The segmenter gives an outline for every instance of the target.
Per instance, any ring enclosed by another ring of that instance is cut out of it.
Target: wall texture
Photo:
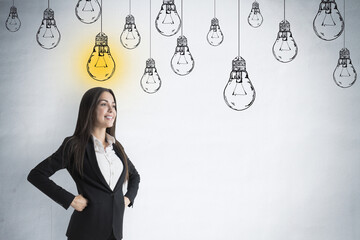
[[[1,50],[0,69],[0,238],[8,240],[65,240],[65,233],[72,210],[65,211],[26,181],[29,170],[55,151],[65,137],[72,134],[75,126],[78,107],[82,93],[94,86],[112,87],[118,99],[117,139],[122,142],[141,175],[142,180],[135,206],[125,212],[124,240],[228,239],[267,240],[356,240],[360,238],[360,107],[359,81],[350,89],[341,89],[335,85],[332,76],[342,44],[342,38],[328,42],[321,40],[315,34],[311,25],[321,1],[302,1],[288,0],[286,14],[299,49],[298,55],[292,63],[282,64],[275,60],[271,51],[283,13],[283,1],[258,1],[265,21],[259,29],[250,28],[246,20],[252,1],[241,0],[241,55],[247,62],[247,70],[257,92],[255,103],[247,111],[235,112],[226,106],[222,94],[231,70],[231,60],[237,56],[237,0],[218,1],[217,14],[226,40],[218,47],[211,47],[205,40],[213,13],[212,1],[200,0],[196,1],[184,0],[184,32],[195,60],[195,69],[187,77],[180,77],[173,73],[169,63],[176,44],[176,37],[162,37],[153,26],[152,39],[152,54],[163,83],[158,93],[151,95],[144,93],[139,85],[149,53],[149,1],[132,0],[132,9],[142,40],[139,47],[130,51],[121,46],[119,39],[128,10],[128,1],[104,0],[103,30],[109,37],[109,44],[117,65],[115,76],[105,83],[94,82],[87,74],[85,66],[101,24],[85,25],[76,19],[74,9],[77,1],[50,1],[62,36],[60,44],[54,50],[46,50],[37,45],[35,36],[47,4],[45,0],[19,1],[15,1],[22,24],[21,29],[15,33],[8,32],[3,23],[0,27]],[[346,16],[346,43],[355,67],[360,74],[360,48],[359,41],[360,1],[348,0]],[[77,189],[66,171],[60,171],[51,178],[57,183],[75,194]],[[9,12],[11,1],[0,0],[0,15],[4,24]],[[159,10],[162,0],[152,0],[153,19]],[[343,12],[343,0],[338,0],[340,12]]]

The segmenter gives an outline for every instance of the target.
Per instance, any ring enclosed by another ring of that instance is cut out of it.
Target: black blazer
[[[75,182],[77,187],[78,193],[83,195],[88,201],[87,207],[81,212],[74,210],[69,223],[66,235],[72,240],[107,240],[113,232],[117,240],[122,239],[123,220],[124,208],[124,196],[122,188],[125,178],[125,165],[121,150],[117,148],[115,144],[113,144],[114,151],[121,160],[124,166],[123,171],[113,191],[111,190],[104,178],[97,163],[93,141],[90,136],[85,152],[83,166],[83,177],[76,170],[74,171],[70,163],[64,163],[63,159],[64,147],[68,139],[67,137],[57,151],[49,157],[44,160],[28,173],[28,181],[30,182],[52,199],[66,209],[69,207],[75,196],[71,193],[62,188],[48,178],[60,169],[66,168]],[[132,163],[128,159],[129,178],[126,195],[131,201],[130,206],[132,206],[137,193],[140,180],[140,176]]]

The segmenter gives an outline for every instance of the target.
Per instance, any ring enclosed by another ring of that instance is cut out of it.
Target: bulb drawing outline
[[[150,94],[155,93],[160,89],[162,83],[159,75],[155,66],[155,62],[154,59],[150,58],[146,61],[146,67],[143,75],[140,82],[141,86],[141,87],[145,92]]]
[[[187,75],[188,74],[193,70],[195,62],[190,52],[187,42],[187,38],[184,36],[179,36],[177,40],[177,44],[174,55],[173,56],[171,60],[171,67],[173,71],[177,74],[181,76]]]
[[[179,30],[181,25],[181,21],[180,17],[177,12],[176,7],[174,3],[174,0],[163,0],[163,3],[155,21],[155,25],[159,33],[165,36],[172,36],[176,34]]]
[[[128,49],[133,49],[137,47],[140,43],[141,39],[141,37],[137,29],[135,22],[135,18],[130,13],[126,18],[126,22],[124,28],[124,29],[120,36],[120,40],[123,46]]]
[[[352,86],[355,82],[357,78],[357,73],[354,67],[350,58],[350,51],[346,48],[342,48],[340,51],[339,55],[340,55],[337,65],[333,73],[333,78],[335,82],[339,87],[343,88],[347,88]]]
[[[95,41],[95,45],[87,63],[87,70],[89,74],[94,80],[101,81],[105,81],[112,77],[114,73],[115,69],[115,63],[110,51],[108,44],[108,38],[105,33],[101,32],[96,35]]]
[[[319,9],[313,21],[313,28],[316,35],[320,38],[324,40],[329,41],[333,40],[339,37],[342,33],[344,29],[344,22],[342,17],[337,7],[335,0],[322,0],[319,6]]]
[[[254,103],[256,96],[256,92],[254,87],[248,76],[246,69],[246,61],[242,57],[238,56],[232,62],[232,69],[229,80],[223,92],[223,96],[226,104],[232,109],[238,111],[246,110],[248,108]]]
[[[260,11],[259,4],[256,0],[255,2],[253,2],[251,11],[248,17],[248,21],[249,25],[255,28],[260,27],[263,22],[263,17]]]
[[[5,25],[8,31],[13,32],[15,32],[19,30],[21,26],[21,22],[18,16],[17,9],[15,6],[11,6],[9,15],[5,23]]]
[[[296,56],[298,52],[298,47],[292,35],[290,28],[290,23],[286,20],[284,20],[280,22],[279,27],[279,31],[277,35],[277,38],[272,48],[273,54],[277,60],[283,63],[287,63],[293,60]]]
[[[75,13],[78,19],[82,22],[86,24],[90,24],[93,23],[99,19],[101,12],[101,7],[98,1],[99,0],[79,0],[75,8]]]
[[[217,46],[221,44],[223,42],[224,38],[224,36],[220,28],[219,21],[218,19],[214,17],[211,21],[211,24],[210,29],[207,35],[207,40],[209,44],[213,46]]]
[[[42,22],[40,26],[36,35],[36,38],[39,45],[45,49],[50,49],[54,48],[59,44],[61,37],[61,35],[57,27],[56,22],[54,18],[54,12],[52,9],[48,8],[44,11],[44,14]]]

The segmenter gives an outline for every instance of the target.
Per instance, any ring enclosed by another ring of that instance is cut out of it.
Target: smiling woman
[[[140,180],[139,174],[132,163],[128,158],[122,146],[115,138],[116,102],[115,95],[111,89],[96,87],[87,91],[82,98],[80,105],[77,123],[74,134],[66,138],[58,150],[35,167],[28,175],[28,180],[40,190],[66,209],[71,205],[74,209],[66,234],[70,240],[95,240],[122,239],[123,218],[125,206],[132,206],[137,193]],[[76,184],[78,192],[76,196],[62,188],[48,178],[63,167],[67,169]],[[127,192],[123,195],[122,185],[128,181]]]

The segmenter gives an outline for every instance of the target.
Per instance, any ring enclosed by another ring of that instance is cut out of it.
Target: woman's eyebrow
[[[105,99],[99,99],[99,103],[101,101],[109,102]],[[114,101],[113,103],[115,103]]]

